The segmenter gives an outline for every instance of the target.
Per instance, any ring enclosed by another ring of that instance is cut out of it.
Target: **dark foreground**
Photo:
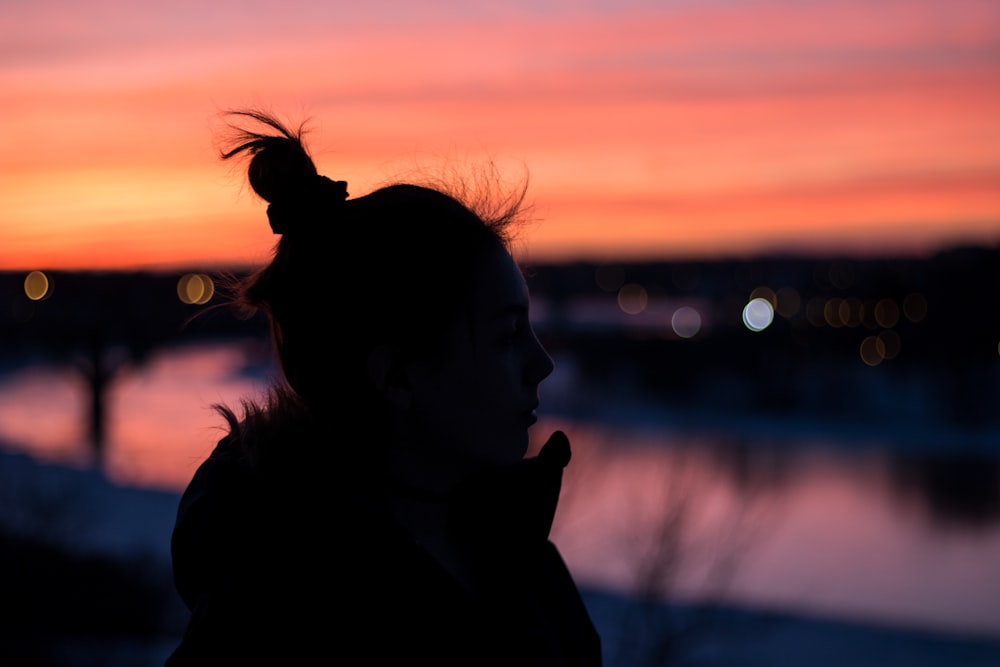
[[[168,538],[177,498],[174,494],[116,487],[97,473],[39,464],[23,455],[8,454],[0,447],[0,652],[0,666],[140,667],[162,665],[183,628],[184,611],[169,582]],[[586,600],[603,639],[607,667],[673,666],[742,667],[905,665],[909,667],[995,667],[1000,664],[1000,639],[954,636],[757,609],[743,609],[730,606],[647,604],[609,592],[585,590]]]

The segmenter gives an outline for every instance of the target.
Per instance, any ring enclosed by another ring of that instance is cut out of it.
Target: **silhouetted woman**
[[[193,664],[524,665],[600,665],[600,641],[564,562],[548,535],[570,450],[564,434],[555,432],[534,458],[525,458],[540,385],[554,367],[529,323],[529,295],[508,247],[524,190],[484,208],[432,188],[402,183],[349,199],[346,183],[319,175],[298,133],[256,110],[229,114],[234,134],[222,158],[248,158],[249,185],[268,203],[267,216],[278,241],[271,263],[237,285],[237,301],[268,314],[283,377],[263,401],[246,400],[238,412],[221,406],[229,431],[195,474],[181,501],[172,541],[175,584],[192,615],[182,641],[166,663],[171,667]]]

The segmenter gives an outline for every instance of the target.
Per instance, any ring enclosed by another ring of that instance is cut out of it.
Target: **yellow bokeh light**
[[[879,327],[886,329],[891,329],[898,323],[900,311],[899,307],[893,299],[886,298],[879,300],[875,307],[874,316]]]
[[[829,326],[837,328],[841,327],[844,323],[841,318],[842,308],[841,310],[842,299],[834,296],[825,302],[823,310],[823,316],[825,321]]]
[[[179,280],[177,284],[177,290],[178,298],[184,303],[192,305],[202,305],[209,302],[214,295],[214,283],[209,276],[202,274],[185,274]]]
[[[842,300],[839,305],[839,319],[844,326],[852,327],[856,327],[860,325],[862,321],[862,315],[863,305],[859,298],[850,297]]]
[[[859,351],[862,361],[869,366],[875,366],[881,363],[884,358],[884,345],[877,336],[868,336],[861,342]]]
[[[41,271],[31,271],[26,277],[23,284],[25,295],[30,299],[34,301],[42,300],[50,295],[52,285],[48,276]]]

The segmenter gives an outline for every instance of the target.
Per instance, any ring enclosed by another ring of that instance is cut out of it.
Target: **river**
[[[585,585],[692,600],[714,600],[913,628],[1000,639],[1000,459],[995,448],[921,445],[907,450],[884,434],[862,439],[816,425],[710,420],[680,423],[667,406],[630,401],[631,411],[607,407],[625,403],[608,395],[604,411],[593,407],[600,388],[589,388],[585,404],[575,400],[576,380],[566,374],[573,363],[557,361],[557,370],[543,388],[539,423],[532,429],[535,446],[556,427],[568,433],[575,453],[566,474],[562,499],[553,534],[575,576]],[[272,372],[265,349],[256,340],[184,345],[161,350],[140,367],[122,372],[111,386],[104,471],[117,484],[179,493],[219,437],[221,421],[209,406],[262,392]],[[38,363],[6,365],[0,371],[0,441],[41,460],[86,468],[93,456],[84,438],[86,391],[82,378],[67,367]]]

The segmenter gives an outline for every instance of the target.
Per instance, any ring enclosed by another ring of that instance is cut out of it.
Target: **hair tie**
[[[335,181],[324,176],[316,175],[297,193],[286,200],[270,204],[266,210],[272,232],[281,235],[307,228],[314,224],[322,224],[331,217],[335,215],[349,195],[346,181]]]

